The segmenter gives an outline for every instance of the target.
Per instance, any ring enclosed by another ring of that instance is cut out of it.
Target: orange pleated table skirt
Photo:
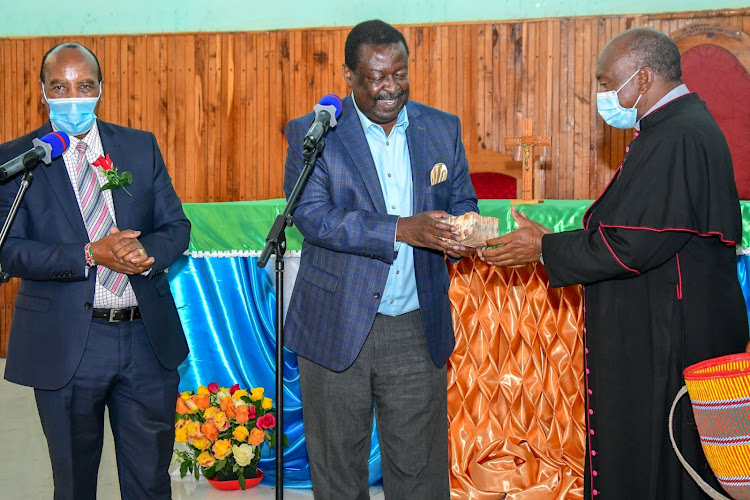
[[[539,264],[514,269],[490,267],[477,258],[466,258],[449,267],[451,280],[450,297],[457,345],[447,367],[451,494],[452,499],[501,499],[507,494],[514,500],[566,499],[577,500],[583,497],[585,413],[583,361],[583,307],[580,286],[550,288],[544,267]]]

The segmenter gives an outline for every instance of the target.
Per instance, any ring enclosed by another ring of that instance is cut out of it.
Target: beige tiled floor
[[[53,495],[53,480],[45,440],[37,413],[32,389],[12,384],[0,378],[0,444],[3,450],[0,454],[0,500],[38,500],[51,499]],[[173,499],[189,499],[193,500],[212,499],[228,500],[238,498],[257,500],[275,499],[275,490],[272,486],[260,485],[250,490],[233,492],[222,492],[214,489],[204,480],[197,482],[192,478],[180,479],[178,474],[172,481]],[[103,500],[120,500],[112,437],[107,422],[104,446],[98,480],[98,499]],[[284,489],[284,500],[309,500],[313,498],[311,490]],[[371,488],[371,498],[381,500],[385,498],[380,488]],[[0,374],[4,373],[5,359],[0,357]]]

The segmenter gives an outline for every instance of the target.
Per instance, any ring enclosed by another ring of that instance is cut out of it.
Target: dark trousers
[[[171,486],[168,471],[174,443],[174,411],[179,379],[178,370],[167,370],[158,361],[152,349],[141,320],[116,323],[93,320],[83,358],[72,380],[60,390],[35,390],[37,406],[50,453],[55,487],[54,500],[87,500],[96,498],[97,476],[102,451],[105,405],[108,409],[115,445],[121,495],[123,500],[171,499]]]
[[[311,471],[313,491],[316,499],[335,500],[369,499],[368,462],[374,405],[380,445],[384,492],[387,500],[449,499],[449,480],[446,367],[436,368],[428,353],[420,312],[416,311],[395,317],[378,315],[361,352],[351,367],[339,374],[303,358],[299,358],[299,365],[304,425]]]

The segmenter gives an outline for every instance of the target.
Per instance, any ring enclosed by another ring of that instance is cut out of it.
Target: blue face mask
[[[597,110],[600,115],[607,124],[613,127],[623,129],[633,128],[637,120],[637,111],[636,106],[643,94],[639,95],[638,99],[632,108],[625,108],[620,104],[618,96],[619,91],[642,69],[640,67],[634,74],[615,91],[597,92]]]
[[[61,131],[74,136],[80,135],[89,131],[93,125],[96,119],[95,108],[101,94],[101,87],[99,95],[95,98],[62,98],[48,99],[43,89],[44,97],[48,104],[49,108],[50,121]]]

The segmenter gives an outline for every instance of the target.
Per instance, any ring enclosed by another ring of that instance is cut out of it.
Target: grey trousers
[[[310,464],[314,497],[319,500],[339,500],[369,499],[368,466],[374,406],[380,446],[385,499],[436,500],[449,498],[449,477],[446,367],[436,368],[428,353],[420,312],[416,311],[392,318],[378,314],[362,350],[352,366],[339,374],[301,357],[298,357],[305,433]]]

